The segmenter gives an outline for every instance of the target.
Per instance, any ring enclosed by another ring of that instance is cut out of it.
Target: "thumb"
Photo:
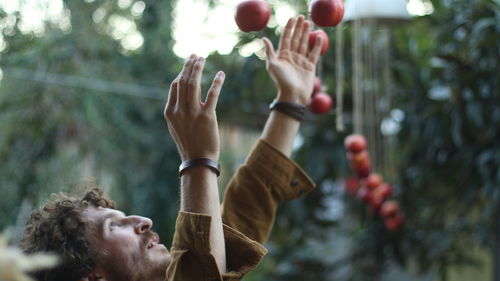
[[[262,40],[265,46],[266,52],[266,60],[270,60],[274,59],[276,55],[272,43],[268,38],[264,37]]]

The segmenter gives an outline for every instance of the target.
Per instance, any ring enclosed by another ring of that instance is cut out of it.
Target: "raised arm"
[[[315,69],[319,56],[322,43],[322,39],[319,35],[312,50],[308,49],[309,32],[310,26],[309,22],[305,20],[303,16],[300,16],[296,19],[290,18],[286,25],[280,38],[279,48],[275,50],[270,40],[266,38],[263,39],[266,49],[266,68],[278,88],[277,101],[291,102],[305,107],[310,101],[315,75]],[[300,125],[299,121],[277,110],[273,110],[268,118],[261,136],[262,139],[285,155],[290,157],[294,140]]]
[[[259,141],[245,162],[238,170],[226,189],[223,207],[223,216],[224,222],[260,243],[265,243],[273,226],[277,208],[280,203],[298,198],[314,188],[314,183],[290,158],[294,140],[300,125],[299,121],[279,111],[273,110],[270,114]],[[296,18],[290,18],[281,36],[279,48],[275,51],[270,41],[264,38],[267,53],[266,64],[269,73],[278,87],[277,101],[291,102],[299,106],[304,106],[309,103],[315,75],[315,68],[319,55],[322,42],[317,40],[312,50],[308,50],[309,23],[305,21],[303,15]]]
[[[164,115],[167,122],[169,131],[177,146],[182,162],[195,159],[205,158],[217,161],[220,153],[219,134],[215,108],[224,79],[224,72],[218,72],[214,79],[212,84],[208,91],[205,104],[201,100],[201,93],[200,82],[205,62],[204,58],[192,55],[185,63],[182,71],[176,79],[171,84],[167,103],[165,108]],[[210,216],[209,238],[211,253],[215,259],[220,273],[224,274],[226,270],[226,261],[225,246],[218,188],[217,176],[212,167],[200,165],[185,169],[181,177],[181,211]],[[198,233],[189,233],[195,238]]]

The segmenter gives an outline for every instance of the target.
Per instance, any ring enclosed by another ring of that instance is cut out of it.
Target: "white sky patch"
[[[223,55],[230,53],[238,41],[238,28],[235,22],[234,17],[237,5],[240,1],[228,0],[220,0],[212,10],[209,10],[208,4],[203,0],[183,0],[178,2],[174,10],[173,37],[176,42],[174,46],[174,53],[180,57],[185,58],[194,53],[198,55],[206,57],[211,53],[216,51]],[[293,7],[286,3],[278,2],[270,4],[271,8],[275,10],[275,17],[271,17],[267,25],[273,27],[277,25],[283,27],[289,18],[298,14]],[[251,56],[253,53],[262,54],[263,45],[260,39],[251,42],[245,46],[241,46],[240,53],[243,56]]]
[[[118,15],[111,15],[108,20],[107,33],[111,35],[114,40],[119,40],[121,45],[124,49],[125,52],[137,50],[139,48],[143,45],[144,40],[141,34],[137,29],[135,22],[122,16]]]
[[[10,0],[8,1],[0,1],[0,7],[5,11],[7,15],[4,19],[0,21],[0,52],[4,50],[7,47],[2,34],[3,33],[12,35],[16,24],[22,33],[33,33],[37,36],[42,36],[45,32],[45,22],[49,22],[52,24],[57,26],[65,32],[69,32],[71,30],[70,11],[64,7],[62,0],[26,0],[22,1]],[[19,22],[16,22],[16,18],[13,14],[19,12]]]
[[[430,0],[409,0],[407,6],[407,10],[410,15],[415,16],[422,16],[431,14],[435,11],[434,10],[433,6]]]
[[[206,57],[212,52],[217,51],[222,54],[229,54],[238,40],[236,33],[237,27],[234,21],[234,12],[237,1],[231,0],[222,0],[210,11],[206,1],[194,0],[183,0],[178,2],[174,10],[173,37],[176,41],[174,48],[174,53],[180,57],[186,58],[193,53]]]

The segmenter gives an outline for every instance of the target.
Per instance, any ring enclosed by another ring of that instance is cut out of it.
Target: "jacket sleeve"
[[[223,222],[229,226],[241,232],[250,238],[262,244],[266,242],[273,226],[278,205],[282,202],[296,199],[312,190],[315,186],[312,181],[298,165],[263,140],[259,140],[244,163],[230,181],[225,192],[222,210]]]
[[[215,259],[211,253],[210,240],[210,229],[211,217],[207,215],[194,213],[183,212],[179,212],[176,224],[176,228],[171,249],[171,263],[167,270],[168,281],[239,281],[250,271],[255,268],[267,251],[266,249],[256,242],[248,238],[236,230],[224,225],[224,231],[227,260],[227,273],[221,275],[218,269]]]

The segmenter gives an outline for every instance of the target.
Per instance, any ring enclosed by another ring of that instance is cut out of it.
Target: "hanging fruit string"
[[[361,24],[360,20],[353,20],[353,42],[352,46],[353,50],[353,70],[354,74],[352,79],[353,81],[353,121],[354,127],[353,129],[354,133],[362,134],[362,89],[361,85],[362,77],[361,52],[361,36],[360,32]]]
[[[336,64],[336,130],[340,132],[344,132],[343,115],[343,100],[344,78],[344,62],[343,55],[344,45],[343,30],[343,26],[342,21],[336,28],[336,56],[335,60]]]

